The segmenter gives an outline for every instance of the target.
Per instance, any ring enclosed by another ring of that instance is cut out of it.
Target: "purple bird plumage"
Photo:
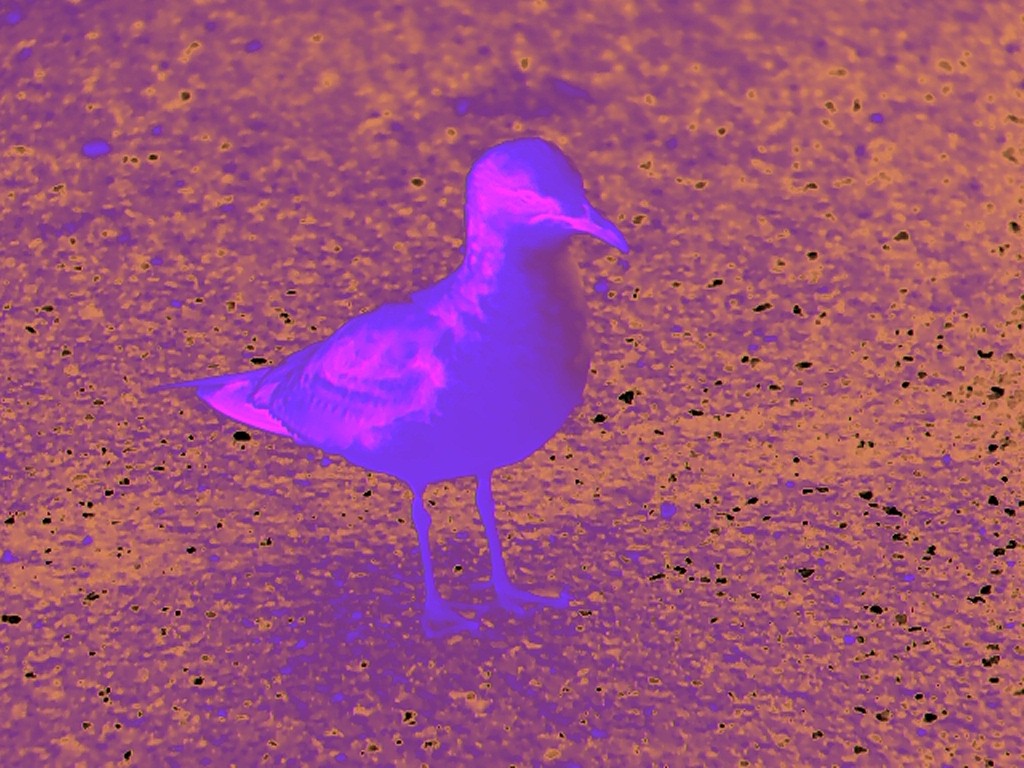
[[[537,138],[523,138],[495,145],[476,160],[467,178],[465,259],[452,274],[401,303],[385,304],[344,324],[334,334],[291,355],[277,366],[169,385],[194,388],[207,404],[236,421],[341,455],[354,464],[404,480],[412,489],[412,516],[417,531],[425,579],[424,626],[431,635],[476,628],[476,622],[463,616],[438,594],[433,575],[428,540],[430,517],[421,500],[426,484],[473,474],[477,479],[477,504],[489,545],[493,586],[500,605],[517,612],[528,604],[567,606],[567,596],[545,597],[514,586],[509,579],[499,545],[490,478],[496,468],[519,461],[538,449],[557,431],[582,398],[591,353],[582,278],[566,247],[571,235],[585,232],[626,253],[629,247],[620,231],[587,202],[580,173],[554,144]]]

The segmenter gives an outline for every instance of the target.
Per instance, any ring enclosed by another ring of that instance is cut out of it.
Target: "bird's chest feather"
[[[465,397],[474,398],[486,408],[499,408],[507,415],[561,421],[580,400],[589,367],[591,347],[587,326],[586,307],[578,268],[565,258],[543,269],[516,268],[503,275],[495,290],[480,300],[482,315],[468,324],[470,340],[457,358],[460,362],[454,367],[452,385],[464,388]]]

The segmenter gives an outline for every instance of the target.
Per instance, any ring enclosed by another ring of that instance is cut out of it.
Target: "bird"
[[[480,622],[461,613],[465,606],[442,598],[435,582],[429,539],[431,517],[422,500],[427,484],[473,476],[476,480],[475,500],[489,550],[490,580],[498,605],[518,615],[532,606],[568,607],[569,595],[544,596],[513,584],[504,560],[495,517],[492,477],[496,469],[522,461],[551,438],[581,403],[592,353],[582,272],[567,248],[571,236],[585,233],[626,254],[630,249],[620,229],[588,201],[580,172],[557,145],[540,137],[522,137],[501,142],[481,153],[466,176],[464,257],[458,267],[435,284],[348,320],[330,336],[297,351],[276,365],[243,372],[164,384],[157,389],[189,387],[210,407],[233,420],[335,454],[364,469],[393,476],[412,489],[411,516],[417,536],[424,583],[422,627],[431,636],[478,630]]]

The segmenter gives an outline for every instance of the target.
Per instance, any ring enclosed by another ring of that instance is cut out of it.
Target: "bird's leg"
[[[477,481],[476,502],[487,538],[491,567],[491,579],[499,605],[515,613],[523,613],[526,605],[531,603],[555,607],[568,607],[568,596],[564,591],[557,597],[543,596],[515,586],[509,578],[503,557],[494,512],[494,504],[491,486],[491,474],[478,474]]]
[[[422,495],[423,489],[413,487],[412,516],[418,539],[424,574],[425,594],[423,624],[425,632],[432,637],[445,635],[461,631],[475,631],[478,627],[478,623],[461,615],[446,601],[440,595],[435,584],[429,545],[429,531],[432,519],[423,504]]]

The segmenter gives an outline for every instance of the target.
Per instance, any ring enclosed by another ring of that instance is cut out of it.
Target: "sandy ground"
[[[0,375],[0,709],[5,766],[136,765],[654,766],[827,765],[1024,765],[1024,602],[1017,549],[1024,512],[1021,387],[1024,194],[1024,17],[1018,2],[692,4],[527,2],[384,5],[344,2],[48,2],[0,8],[0,342],[5,356]],[[485,605],[486,551],[468,479],[429,488],[441,593],[480,605],[484,632],[431,640],[420,629],[421,573],[404,485],[270,434],[249,435],[184,392],[146,393],[151,384],[272,364],[366,310],[434,282],[459,263],[464,173],[483,148],[530,133],[557,141],[581,169],[592,200],[622,228],[634,249],[625,259],[590,241],[572,245],[586,274],[597,351],[584,405],[539,453],[498,473],[494,487],[509,566],[523,584],[572,593],[571,608],[510,616]]]

